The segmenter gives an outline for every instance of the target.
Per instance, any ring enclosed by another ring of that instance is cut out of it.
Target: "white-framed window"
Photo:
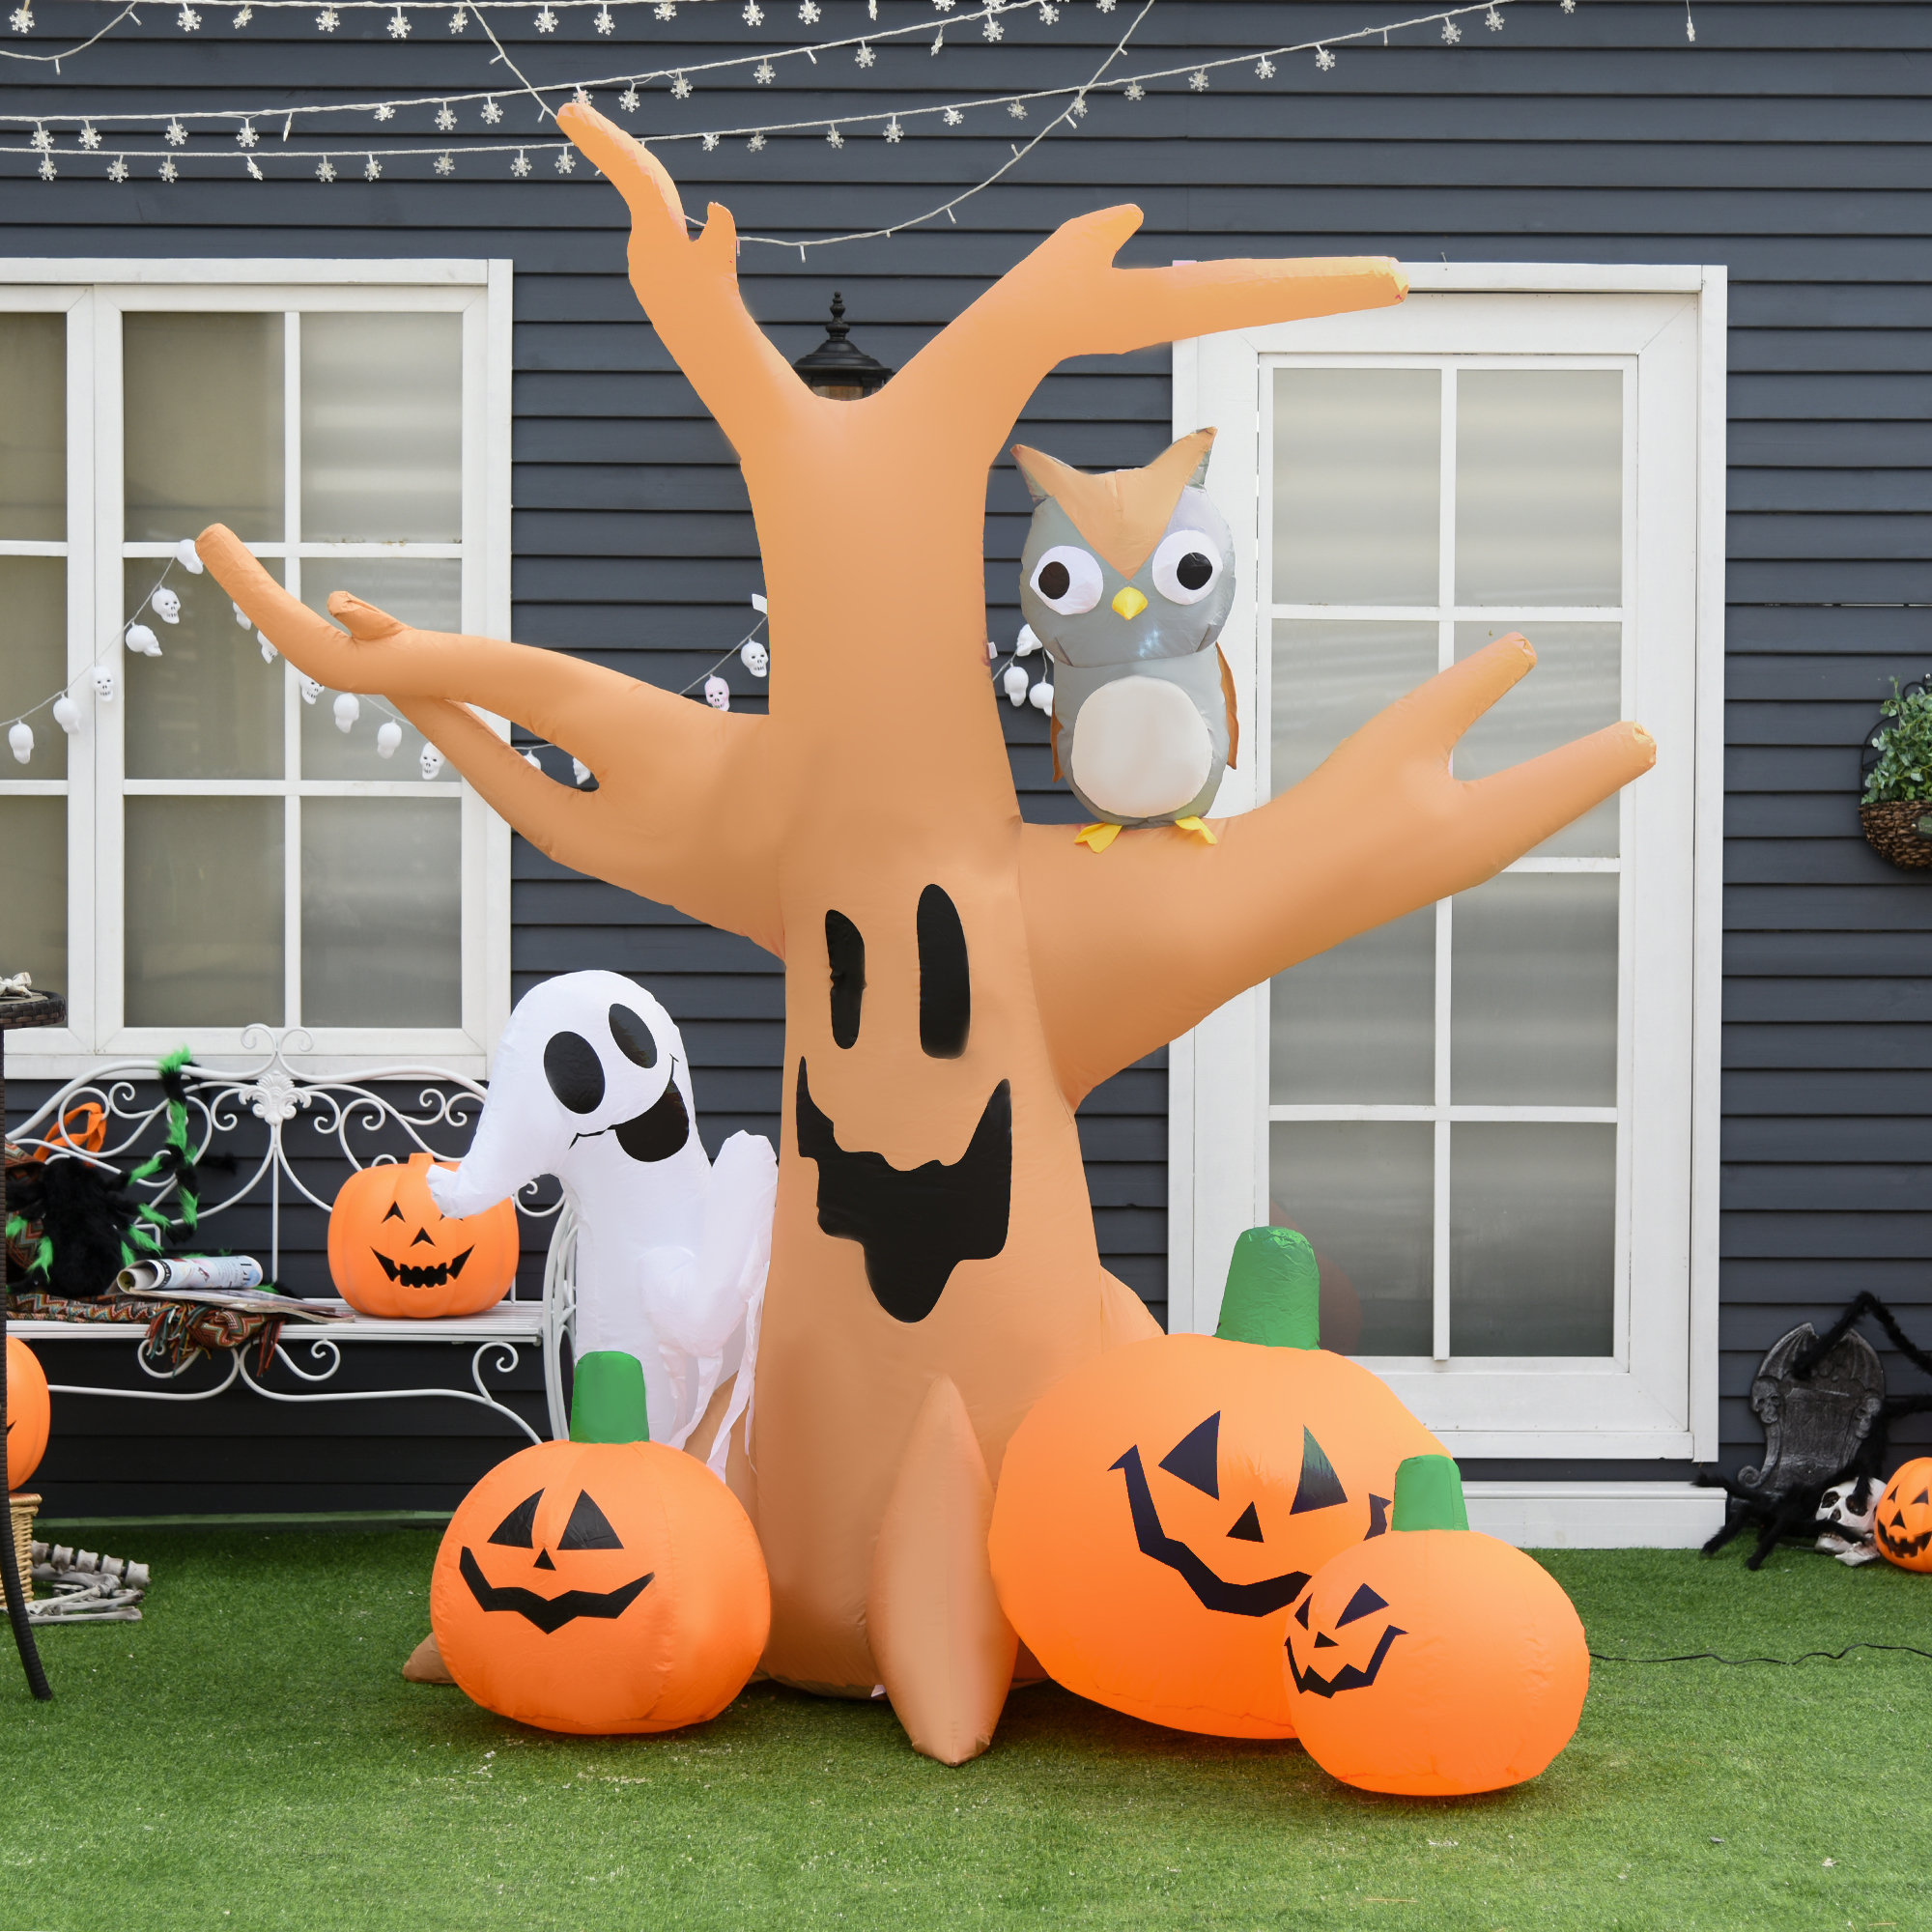
[[[426,627],[509,635],[510,265],[506,262],[0,261],[0,723],[71,682],[73,730],[37,709],[28,762],[0,753],[0,965],[67,993],[71,1024],[17,1040],[9,1063],[23,1074],[64,1078],[97,1060],[192,1045],[199,1054],[236,1053],[250,1024],[300,1029],[312,1042],[304,1065],[394,1054],[478,1073],[508,1011],[508,831],[448,766],[439,769],[408,723],[387,757],[378,743],[389,710],[366,697],[354,718],[263,645],[212,578],[169,561],[181,541],[223,521],[313,609],[343,587]],[[156,637],[159,655],[122,643],[130,617]]]
[[[1324,1342],[1365,1360],[1457,1454],[1475,1457],[1654,1458],[1715,1455],[1725,278],[1722,269],[1442,266],[1416,269],[1404,305],[1177,344],[1175,433],[1219,428],[1208,484],[1235,529],[1241,591],[1222,639],[1243,714],[1243,768],[1225,781],[1216,810],[1242,810],[1288,788],[1383,705],[1493,639],[1520,630],[1539,648],[1539,667],[1462,741],[1454,769],[1476,778],[1624,717],[1644,722],[1660,747],[1654,772],[1487,883],[1301,964],[1214,1014],[1175,1048],[1171,1080],[1170,1325],[1211,1330],[1233,1236],[1261,1220],[1301,1227],[1323,1259]]]

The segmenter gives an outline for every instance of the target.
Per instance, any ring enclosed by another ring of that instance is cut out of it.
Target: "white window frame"
[[[0,259],[0,312],[59,312],[67,315],[68,535],[64,545],[0,542],[0,554],[64,555],[67,562],[67,659],[70,675],[85,670],[124,617],[124,558],[170,547],[123,543],[120,318],[134,311],[264,312],[378,310],[458,313],[463,319],[462,629],[499,638],[510,635],[512,265],[508,260],[75,260]],[[238,1013],[231,1028],[133,1028],[121,1024],[125,930],[119,740],[126,704],[97,706],[83,694],[88,724],[69,740],[66,781],[9,780],[0,772],[0,796],[66,795],[69,803],[69,1026],[17,1037],[7,1061],[16,1077],[67,1079],[112,1061],[190,1044],[198,1056],[243,1054],[242,1030],[264,1016]],[[510,830],[467,783],[459,785],[463,819],[462,1021],[456,1028],[302,1028],[312,1049],[288,1056],[304,1072],[322,1074],[368,1065],[371,1058],[431,1062],[470,1078],[481,1077],[510,1010]],[[285,855],[289,944],[299,957],[299,849]],[[395,555],[396,545],[304,545],[303,554]],[[301,455],[294,440],[284,454],[293,489]],[[448,554],[450,547],[411,545],[413,554]]]
[[[1399,307],[1206,337],[1174,345],[1174,435],[1219,428],[1208,487],[1228,517],[1236,547],[1237,599],[1222,636],[1252,756],[1223,781],[1217,811],[1245,811],[1265,798],[1270,604],[1255,588],[1267,580],[1268,520],[1263,475],[1269,368],[1288,358],[1549,355],[1630,358],[1635,447],[1684,454],[1632,465],[1627,474],[1627,558],[1644,544],[1645,574],[1626,573],[1626,713],[1650,726],[1661,748],[1649,798],[1625,803],[1625,854],[1632,853],[1632,811],[1683,833],[1648,841],[1643,894],[1625,889],[1620,946],[1635,969],[1622,974],[1620,1229],[1616,1352],[1600,1360],[1364,1358],[1459,1457],[1548,1459],[1714,1458],[1718,1452],[1718,1244],[1720,1035],[1726,270],[1721,267],[1437,264],[1407,268],[1412,300]],[[1234,1236],[1267,1216],[1268,988],[1264,983],[1214,1013],[1171,1049],[1169,1160],[1169,1316],[1174,1330],[1212,1331]],[[1583,322],[1553,355],[1549,298],[1576,294],[1628,298],[1575,309]],[[1649,540],[1674,527],[1682,541]]]

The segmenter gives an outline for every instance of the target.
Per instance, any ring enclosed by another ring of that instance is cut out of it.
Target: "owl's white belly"
[[[1188,695],[1173,681],[1131,674],[1104,685],[1088,696],[1076,716],[1067,768],[1075,785],[1098,810],[1124,820],[1153,818],[1179,810],[1203,790],[1212,767],[1213,750],[1208,726]]]

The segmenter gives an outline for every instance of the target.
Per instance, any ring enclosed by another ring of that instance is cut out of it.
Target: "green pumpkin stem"
[[[1301,1233],[1285,1227],[1255,1227],[1238,1236],[1231,1260],[1216,1333],[1218,1338],[1269,1346],[1313,1350],[1320,1348],[1320,1271],[1312,1246]]]
[[[1445,1455],[1427,1455],[1407,1458],[1398,1466],[1391,1526],[1396,1532],[1439,1529],[1468,1531],[1469,1525],[1461,1475],[1455,1461]]]
[[[589,1352],[576,1361],[570,1418],[570,1440],[582,1443],[627,1443],[650,1440],[646,1393],[641,1364],[636,1356],[621,1349]]]

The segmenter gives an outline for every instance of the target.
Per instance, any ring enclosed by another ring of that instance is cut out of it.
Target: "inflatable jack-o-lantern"
[[[1290,1615],[1282,1662],[1296,1732],[1313,1758],[1340,1781],[1375,1792],[1445,1797],[1497,1789],[1537,1776],[1567,1744],[1578,1721],[1588,1686],[1589,1657],[1582,1626],[1562,1588],[1531,1557],[1496,1539],[1469,1531],[1459,1473],[1446,1456],[1407,1460],[1398,1473],[1390,1535],[1341,1552],[1320,1571]]]
[[[1879,1503],[1873,1526],[1873,1538],[1881,1553],[1897,1567],[1922,1573],[1932,1572],[1932,1458],[1920,1458],[1903,1464],[1889,1484]]]
[[[647,1441],[581,1438],[645,1435],[644,1383],[635,1356],[601,1350],[579,1363],[571,1439],[529,1447],[494,1467],[463,1500],[441,1541],[431,1582],[431,1622],[441,1660],[467,1695],[497,1714],[547,1730],[580,1734],[655,1733],[709,1719],[732,1700],[756,1665],[769,1633],[770,1598],[765,1565],[750,1519],[723,1481],[691,1455]]]
[[[9,1491],[18,1490],[30,1479],[44,1453],[50,1431],[50,1397],[45,1375],[31,1350],[15,1337],[7,1337],[7,1392],[6,1412],[7,1478]]]
[[[360,1313],[380,1317],[432,1318],[473,1314],[497,1303],[515,1280],[519,1238],[514,1204],[506,1200],[471,1217],[445,1217],[430,1196],[426,1179],[432,1156],[417,1151],[406,1165],[384,1164],[352,1173],[339,1189],[329,1219],[327,1250],[331,1277],[343,1297]]]
[[[1318,1347],[1319,1272],[1305,1238],[1287,1229],[1252,1229],[1236,1245],[1217,1336],[1172,1335],[1113,1350],[1054,1385],[1011,1437],[1000,1479],[989,1546],[1001,1603],[1020,1636],[1053,1678],[1082,1695],[1163,1725],[1224,1736],[1285,1737],[1293,1734],[1280,1665],[1288,1609],[1325,1560],[1385,1528],[1397,1464],[1441,1447],[1374,1375]]]

